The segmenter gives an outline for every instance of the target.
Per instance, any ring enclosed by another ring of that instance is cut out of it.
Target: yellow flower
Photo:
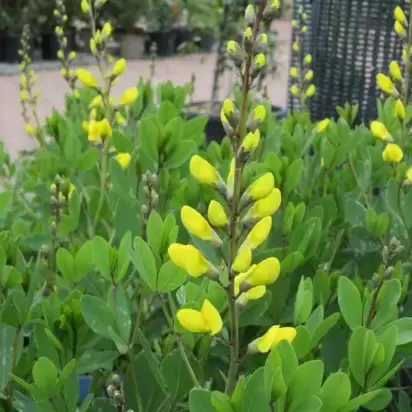
[[[295,67],[291,67],[290,69],[290,73],[289,71],[291,77],[293,78],[297,78],[299,74],[298,69]]]
[[[201,276],[205,274],[209,271],[209,263],[197,248],[192,245],[186,245],[174,243],[169,246],[168,251],[169,256],[173,263],[177,266],[187,271],[189,275],[193,277],[197,277]]]
[[[281,202],[281,198],[282,198],[280,190],[276,188],[274,188],[269,195],[255,202],[252,209],[252,216],[255,218],[263,218],[271,215],[275,213],[279,209]]]
[[[261,176],[252,183],[249,187],[246,192],[246,196],[251,199],[256,200],[264,198],[269,195],[272,191],[274,187],[274,177],[272,173],[268,172]]]
[[[264,54],[263,53],[259,53],[254,59],[254,63],[260,70],[266,63],[266,58]]]
[[[300,47],[299,46],[298,42],[294,42],[292,45],[292,47],[293,51],[298,52],[299,52]]]
[[[101,95],[97,95],[92,101],[89,106],[89,108],[102,107],[103,107],[103,99]]]
[[[123,115],[118,111],[115,114],[115,120],[117,124],[121,125],[125,125],[127,122]]]
[[[231,265],[232,270],[239,273],[248,271],[251,265],[252,259],[252,251],[250,247],[242,247],[238,252],[236,257],[233,262],[232,267]]]
[[[223,103],[223,105],[222,107],[224,115],[228,118],[229,118],[235,113],[236,109],[234,103],[231,99],[227,98],[226,98]]]
[[[296,330],[291,327],[282,327],[279,325],[275,325],[270,328],[264,335],[258,338],[249,344],[248,349],[248,353],[255,353],[259,352],[262,353],[266,353],[273,349],[282,341],[287,341],[292,343],[296,336]]]
[[[406,36],[406,30],[404,26],[398,21],[396,20],[394,24],[394,29],[397,34],[402,38]]]
[[[265,119],[266,115],[266,110],[264,106],[263,105],[259,105],[255,107],[252,113],[253,119],[258,121],[261,122]]]
[[[261,137],[259,129],[256,129],[255,132],[249,132],[244,138],[242,142],[242,146],[245,152],[249,152],[254,150],[258,145]]]
[[[207,161],[197,154],[191,157],[189,168],[191,173],[193,177],[201,183],[207,184],[214,185],[218,184],[221,180],[220,176],[216,169]]]
[[[209,205],[208,210],[208,219],[211,224],[216,227],[224,227],[228,222],[228,218],[223,207],[222,208],[221,204],[214,200],[212,200]]]
[[[67,198],[70,200],[75,189],[75,187],[70,181],[68,189]]]
[[[91,120],[88,124],[88,140],[91,142],[95,142],[97,143],[101,141],[101,126],[100,122],[95,120]]]
[[[126,60],[124,58],[120,58],[122,59],[117,60],[112,70],[112,76],[117,77],[121,75],[125,71],[127,64]]]
[[[112,24],[111,26],[110,22],[106,22],[103,27],[102,30],[102,34],[107,37],[111,35],[112,31]]]
[[[222,329],[223,325],[222,319],[218,311],[209,300],[205,299],[201,311],[190,309],[180,309],[177,313],[177,319],[182,327],[187,330],[196,333],[209,333],[213,335],[217,334]]]
[[[280,6],[280,4],[279,0],[273,0],[271,6],[271,8],[278,9]]]
[[[407,24],[407,20],[404,12],[401,7],[397,6],[394,10],[394,18],[402,24],[406,26]]]
[[[131,159],[131,155],[128,153],[118,153],[115,158],[116,160],[123,169],[125,169],[129,166]]]
[[[379,139],[384,140],[389,139],[391,136],[384,124],[378,121],[372,121],[370,125],[370,129],[373,135]]]
[[[390,74],[394,80],[401,81],[402,79],[402,73],[399,65],[397,61],[393,60],[393,62],[392,60],[389,67],[390,73]]]
[[[221,244],[221,240],[213,230],[205,218],[197,211],[186,205],[181,208],[181,219],[183,224],[188,231],[199,238],[203,240],[213,241],[217,243]]]
[[[327,118],[319,122],[318,123],[316,127],[316,131],[319,133],[323,132],[328,126],[330,123],[330,119]]]
[[[27,134],[31,136],[35,136],[37,132],[36,133],[36,128],[29,124],[25,124],[24,127],[25,130]]]
[[[294,96],[298,96],[299,93],[299,89],[297,85],[292,85],[290,89],[291,94]]]
[[[412,183],[412,167],[409,167],[406,173],[406,178],[408,182],[408,183]]]
[[[403,120],[405,117],[405,108],[403,103],[399,98],[396,102],[395,107],[395,115],[401,120]]]
[[[138,89],[135,87],[131,87],[133,88],[129,88],[124,91],[120,98],[121,104],[125,105],[129,105],[133,104],[136,100],[138,96]]]
[[[312,56],[311,54],[307,54],[304,59],[304,64],[309,65],[312,63]]]
[[[245,283],[251,286],[266,285],[274,283],[278,279],[280,272],[280,264],[278,259],[274,257],[270,257],[262,261],[258,264],[250,271],[245,279]]]
[[[309,82],[313,79],[314,74],[313,70],[310,70],[305,74],[304,79]]]
[[[83,85],[88,87],[95,88],[97,87],[97,81],[95,77],[88,71],[84,69],[77,69],[76,71],[76,75],[78,79]]]
[[[103,139],[107,137],[111,137],[112,135],[112,129],[109,121],[105,118],[101,120],[100,123],[101,136]]]
[[[238,46],[237,42],[236,42],[232,40],[230,40],[229,42],[228,40],[227,46],[227,50],[229,53],[234,52],[236,52],[238,48],[237,46]]]
[[[87,0],[82,0],[81,3],[81,9],[84,14],[87,14],[88,13],[90,8],[89,3],[89,1]]]
[[[382,157],[385,162],[396,163],[400,162],[403,158],[403,152],[401,148],[397,144],[389,143],[388,143],[385,148],[382,154]]]
[[[239,296],[236,301],[242,306],[246,305],[249,300],[255,300],[259,299],[265,295],[266,291],[266,285],[260,285],[252,288],[244,292],[239,295],[240,291],[240,286],[244,281],[248,275],[248,273],[241,273],[234,278],[234,292],[235,296]]]
[[[315,95],[316,91],[316,89],[315,85],[311,84],[311,86],[310,84],[306,91],[306,95],[307,97],[311,97]]]
[[[395,87],[395,86],[390,78],[382,73],[378,73],[378,74],[376,78],[378,87],[384,92],[389,94],[398,95],[398,93]]]
[[[268,216],[259,221],[251,230],[242,246],[243,247],[249,246],[252,250],[256,248],[260,245],[266,240],[269,235],[272,225],[272,220],[271,216]]]

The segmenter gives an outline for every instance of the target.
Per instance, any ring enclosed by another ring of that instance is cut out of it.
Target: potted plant
[[[144,20],[147,13],[148,5],[148,0],[113,0],[107,2],[104,9],[104,13],[116,28],[116,31],[119,36],[120,50],[122,57],[129,59],[137,59],[143,57],[146,37]]]
[[[169,0],[149,0],[147,26],[149,34],[149,38],[146,44],[146,52],[148,52],[152,43],[156,43],[157,47],[157,54],[160,56],[169,56],[174,54],[177,34],[175,26],[180,17],[181,9],[177,1]]]

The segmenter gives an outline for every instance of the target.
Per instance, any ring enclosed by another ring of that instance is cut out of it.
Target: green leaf
[[[396,326],[397,330],[397,338],[396,342],[397,346],[406,344],[412,342],[412,317],[407,317],[409,318],[401,318],[396,320],[389,325],[393,326],[391,325]]]
[[[297,188],[301,180],[302,173],[303,169],[303,163],[302,159],[295,159],[292,163],[287,169],[286,174],[285,180],[283,186],[283,192],[287,197],[293,190]]]
[[[138,135],[140,144],[143,151],[148,158],[155,163],[159,162],[158,161],[158,148],[159,130],[154,122],[153,118],[149,117],[144,117],[141,121],[138,130]]]
[[[52,394],[57,384],[58,373],[55,365],[48,358],[42,357],[35,362],[32,372],[34,383],[36,387],[48,393],[48,394]]]
[[[161,266],[158,277],[157,284],[157,291],[160,293],[165,293],[173,291],[179,288],[186,281],[187,277],[187,273],[184,269],[178,268],[172,261],[168,261]]]
[[[212,405],[216,408],[216,411],[221,412],[233,412],[233,410],[230,397],[226,394],[218,391],[214,391],[212,392],[211,401]]]
[[[271,294],[268,290],[265,295],[261,298],[257,300],[254,300],[248,303],[246,307],[241,313],[239,317],[239,325],[244,326],[252,324],[257,324],[263,315],[267,310],[271,301]]]
[[[338,321],[340,317],[340,313],[334,313],[322,321],[316,329],[312,336],[310,347],[313,348],[318,345],[321,340],[329,331],[331,329],[335,326]]]
[[[296,296],[294,308],[294,325],[299,325],[305,322],[308,318],[311,313],[313,305],[313,289],[312,280],[309,278],[305,279],[302,277],[300,282]]]
[[[204,389],[191,389],[189,396],[189,408],[190,412],[216,412],[215,408],[211,402],[211,392]]]
[[[10,207],[11,207],[13,194],[12,191],[2,191],[4,192],[0,192],[0,219],[3,219],[7,213]]]
[[[75,169],[79,166],[80,162],[81,152],[81,146],[80,141],[76,134],[72,132],[67,135],[64,143],[63,152],[66,162],[71,168]]]
[[[350,400],[339,412],[351,412],[355,411],[360,407],[370,402],[382,393],[383,389],[379,389],[356,397]]]
[[[120,243],[117,254],[117,271],[115,274],[115,279],[118,284],[121,281],[127,273],[130,263],[130,259],[129,252],[131,249],[131,233],[127,232],[123,237]]]
[[[190,139],[185,141],[180,141],[177,145],[167,157],[165,164],[165,167],[169,169],[175,169],[180,167],[193,155],[196,150],[196,143]]]
[[[318,397],[314,396],[310,396],[298,404],[296,404],[293,408],[289,408],[291,412],[318,412],[321,410],[322,406],[322,402]]]
[[[131,259],[140,276],[153,292],[156,291],[157,277],[157,271],[155,259],[153,253],[147,243],[140,237],[136,237],[134,243],[134,251],[131,255]]]
[[[332,374],[327,378],[322,387],[319,396],[323,403],[321,411],[324,412],[334,412],[345,406],[348,402],[351,396],[351,384],[350,379],[348,375],[340,371]]]
[[[161,247],[162,239],[163,221],[158,212],[153,209],[150,214],[147,224],[146,235],[147,233],[147,240],[149,245],[153,251],[159,253]]]
[[[301,359],[305,357],[311,349],[310,345],[311,341],[311,335],[307,327],[302,325],[301,325],[296,328],[296,330],[297,334],[294,340],[292,345],[295,351],[298,358]]]
[[[392,394],[390,389],[388,388],[382,388],[381,391],[375,398],[363,405],[364,408],[370,411],[384,411],[391,401],[392,399]]]
[[[0,324],[0,366],[1,364],[0,373],[0,389],[5,389],[9,380],[9,376],[12,371],[13,361],[14,344],[14,340],[16,336],[17,330],[13,327],[6,324]]]
[[[80,301],[80,308],[85,321],[92,331],[101,336],[110,339],[111,337],[110,328],[114,329],[116,322],[112,308],[108,303],[101,299],[94,296],[84,295]]]
[[[103,237],[97,236],[92,239],[93,245],[93,253],[94,263],[97,268],[102,276],[108,280],[112,281],[111,253],[111,248],[107,241]]]
[[[179,349],[175,349],[167,355],[162,361],[160,365],[160,370],[164,379],[164,381],[169,391],[173,396],[174,398],[179,399],[185,395],[193,388],[194,384],[188,371]],[[193,357],[189,357],[189,361],[196,376],[199,380],[201,373],[200,367],[197,362]]]
[[[284,274],[291,273],[304,263],[305,259],[304,255],[300,252],[298,251],[294,251],[286,256],[281,262],[281,273]]]
[[[131,313],[129,305],[130,298],[128,297],[122,284],[110,287],[108,298],[108,302],[111,306],[115,317],[117,326],[117,330],[119,330],[121,337],[124,342],[129,342],[131,331]]]
[[[76,271],[76,280],[79,281],[92,269],[94,261],[93,256],[93,240],[89,240],[84,242],[80,248],[77,252],[75,259]]]
[[[108,371],[112,370],[113,363],[119,356],[118,352],[108,350],[100,351],[89,349],[81,355],[78,361],[77,366],[78,371],[79,375],[81,375],[94,372],[99,369],[108,370]]]
[[[96,165],[97,165],[99,158],[99,150],[94,147],[90,147],[81,155],[79,165],[79,171],[82,172],[86,171],[92,168]]]
[[[366,214],[367,210],[362,204],[356,201],[351,199],[347,199],[345,203],[344,208],[345,220],[352,226],[364,226],[366,219]]]
[[[56,254],[56,263],[60,271],[65,279],[70,282],[74,281],[76,277],[76,271],[75,260],[71,253],[67,249],[63,248],[59,248]]]
[[[338,289],[338,302],[341,313],[349,327],[353,330],[362,324],[362,319],[363,309],[361,297],[360,293],[356,286],[346,277],[342,276],[339,280]]]
[[[290,250],[294,251],[298,251],[303,254],[306,261],[315,254],[319,244],[322,228],[321,219],[314,217],[310,218],[293,230],[290,242]]]
[[[309,398],[312,396],[316,396],[319,394],[323,379],[323,373],[324,369],[323,362],[319,360],[312,360],[314,361],[309,361],[301,365],[295,370],[288,388],[288,404],[291,405],[291,410],[295,406],[299,405],[305,398]]]
[[[265,372],[263,367],[258,369],[247,379],[244,392],[244,412],[270,412],[269,397],[265,390],[264,379]]]

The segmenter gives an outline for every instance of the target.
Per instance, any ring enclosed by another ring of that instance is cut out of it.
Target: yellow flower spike
[[[309,70],[305,75],[304,77],[305,81],[309,81],[308,82],[312,81],[313,77],[314,77],[314,73],[313,70]]]
[[[405,108],[403,103],[399,98],[396,102],[395,107],[395,114],[400,120],[404,120],[405,116]]]
[[[121,104],[127,106],[132,104],[137,100],[138,96],[138,90],[136,87],[132,87],[125,90],[122,94],[120,98]]]
[[[214,200],[213,200],[209,203],[208,212],[208,219],[211,224],[216,227],[224,227],[228,222],[228,218],[226,214],[224,209],[221,204]]]
[[[102,128],[100,122],[95,120],[91,120],[88,124],[88,141],[92,142],[97,143],[101,142],[101,136]]]
[[[289,73],[292,78],[297,78],[299,74],[297,67],[291,67]]]
[[[397,61],[393,60],[394,61],[391,61],[389,68],[390,74],[394,80],[401,81],[402,79],[402,73],[399,65]]]
[[[292,45],[292,47],[293,51],[298,52],[299,52],[300,49],[299,44],[298,42],[294,42]]]
[[[406,37],[406,30],[404,26],[398,21],[396,20],[394,24],[394,29],[397,34],[402,38]]]
[[[254,200],[258,200],[264,198],[270,194],[274,188],[274,177],[272,173],[268,172],[254,181],[249,187],[246,192],[247,197]]]
[[[176,315],[178,321],[183,328],[191,332],[196,333],[205,333],[210,332],[209,326],[206,322],[202,313],[199,311],[192,309],[179,309]]]
[[[255,218],[263,218],[271,215],[275,213],[279,209],[281,202],[282,197],[279,189],[274,188],[271,193],[267,196],[255,202],[252,208],[252,216]]]
[[[260,133],[259,129],[256,129],[255,132],[249,132],[244,138],[242,142],[242,146],[245,152],[250,152],[254,150],[259,144],[261,136]]]
[[[126,124],[127,122],[123,115],[119,112],[117,111],[114,116],[116,123],[122,126]]]
[[[101,95],[97,95],[91,102],[89,106],[89,108],[92,108],[103,107],[103,99]]]
[[[67,198],[70,200],[72,196],[75,189],[75,186],[71,183],[69,183]]]
[[[25,124],[24,127],[25,130],[27,134],[31,136],[35,136],[37,134],[36,129],[36,128],[29,124]]]
[[[382,73],[378,73],[376,78],[378,87],[384,92],[390,94],[398,96],[399,94],[394,84],[390,78]]]
[[[328,127],[330,123],[330,119],[327,118],[319,122],[318,123],[316,127],[316,131],[319,133],[321,133]]]
[[[287,341],[291,344],[295,338],[297,333],[295,328],[289,327],[285,327],[283,328],[279,325],[275,325],[270,328],[266,333],[249,344],[248,349],[248,353],[252,354],[255,353],[266,353],[273,349],[282,341]]]
[[[406,173],[406,179],[409,184],[412,184],[412,167],[409,167]]]
[[[124,73],[125,69],[126,69],[127,63],[125,59],[124,58],[120,58],[122,59],[117,60],[112,70],[112,75],[113,77],[117,77]]]
[[[404,12],[401,7],[397,6],[394,10],[394,18],[402,24],[402,25],[407,26],[408,22]]]
[[[307,97],[312,97],[314,96],[316,92],[316,88],[314,84],[310,84],[305,93]]]
[[[100,121],[101,132],[101,136],[103,139],[112,136],[112,129],[109,121],[105,118]]]
[[[209,300],[205,299],[201,311],[202,315],[203,315],[206,322],[209,327],[211,335],[215,335],[220,332],[223,326],[223,322],[219,312],[218,311],[212,304]]]
[[[207,240],[211,241],[216,239],[216,235],[217,236],[209,224],[203,216],[197,211],[186,205],[181,208],[181,219],[183,224],[188,231],[197,237],[203,240]]]
[[[20,93],[20,100],[24,102],[29,100],[29,95],[27,91],[26,90],[22,90]]]
[[[266,58],[264,54],[263,53],[259,53],[259,54],[255,56],[254,60],[254,64],[257,68],[261,69],[266,63]]]
[[[388,143],[385,148],[382,154],[382,157],[385,162],[394,163],[399,163],[403,158],[403,152],[400,146],[396,144],[390,143]]]
[[[129,165],[131,161],[131,157],[130,153],[118,153],[115,158],[116,160],[123,169],[126,169]]]
[[[88,0],[82,0],[81,3],[81,9],[84,14],[87,14],[88,13],[90,9],[89,2]]]
[[[217,171],[209,162],[198,155],[194,155],[191,159],[189,164],[190,172],[195,179],[201,183],[206,184],[213,185],[217,185],[221,180],[219,173]]]
[[[203,275],[207,273],[210,268],[209,264],[205,258],[198,249],[191,245],[186,245],[175,243],[169,246],[168,250],[168,254],[173,263],[177,266],[187,271],[190,276],[194,277],[198,277]]]
[[[236,108],[233,101],[231,99],[227,98],[226,98],[223,103],[222,109],[224,114],[227,118],[229,118],[235,113],[236,109]]]
[[[383,123],[378,121],[372,121],[370,125],[370,129],[373,135],[377,138],[382,140],[386,140],[391,138],[390,134]]]
[[[251,230],[242,246],[245,247],[249,246],[252,250],[256,248],[264,242],[268,237],[271,230],[272,224],[272,220],[271,216],[268,216],[259,221]]]
[[[306,65],[310,65],[312,62],[312,56],[311,54],[307,54],[304,59],[304,64]]]
[[[244,282],[251,286],[266,285],[272,284],[278,279],[280,272],[280,263],[278,259],[274,257],[271,257],[264,260],[257,264],[253,270],[249,272],[248,276],[246,278]]]
[[[95,77],[88,71],[84,69],[77,69],[76,71],[76,75],[78,79],[84,86],[92,88],[96,88],[97,86],[97,81]]]
[[[252,259],[252,251],[250,247],[243,247],[238,251],[237,255],[234,260],[232,266],[231,265],[232,270],[239,273],[248,271],[251,265]],[[237,294],[237,292],[234,293]]]
[[[290,89],[291,94],[294,96],[298,96],[299,93],[299,89],[297,85],[292,85]]]
[[[255,107],[252,113],[253,119],[253,120],[261,122],[264,121],[264,120],[266,116],[266,111],[265,106],[261,105],[259,105]]]

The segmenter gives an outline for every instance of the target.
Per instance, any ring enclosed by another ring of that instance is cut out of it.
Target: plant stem
[[[130,348],[128,352],[127,352],[129,360],[131,371],[133,386],[135,397],[136,404],[138,408],[138,412],[142,410],[142,407],[140,399],[139,394],[136,371],[134,367],[132,348]]]

